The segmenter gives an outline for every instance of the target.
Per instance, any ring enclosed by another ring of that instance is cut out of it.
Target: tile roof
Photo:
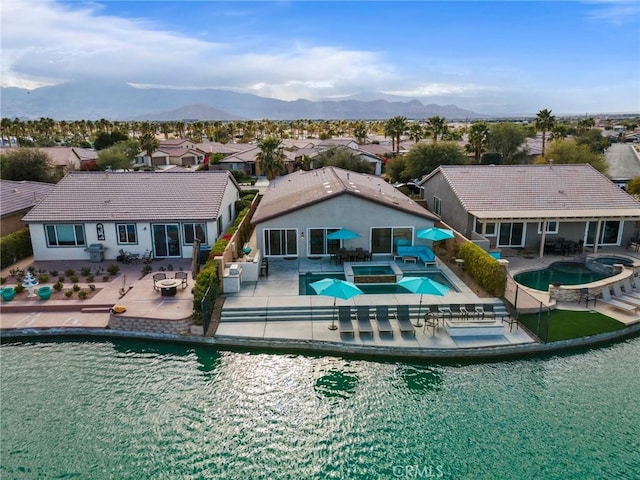
[[[552,215],[561,218],[580,218],[592,216],[611,216],[640,217],[640,204],[633,198],[588,164],[545,165],[497,165],[441,166],[419,183],[429,191],[428,180],[437,174],[441,173],[468,212],[480,218],[547,218]]]
[[[0,180],[0,216],[10,215],[32,207],[37,203],[49,192],[55,187],[55,184],[27,181],[22,181]]]
[[[204,171],[200,172],[167,172],[162,173],[150,172],[73,172],[65,176],[45,198],[24,217],[24,222],[54,222],[117,221],[143,221],[212,220],[216,218],[220,210],[223,193],[229,182],[239,188],[231,176],[227,171]]]
[[[352,195],[399,210],[432,220],[437,220],[431,213],[379,177],[357,173],[335,167],[326,167],[309,171],[298,171],[271,181],[251,221],[255,224],[309,206],[340,195]]]

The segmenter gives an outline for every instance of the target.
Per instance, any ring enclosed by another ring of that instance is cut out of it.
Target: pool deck
[[[393,335],[380,335],[375,327],[373,315],[374,335],[361,335],[357,333],[352,337],[341,337],[339,330],[329,330],[330,321],[310,318],[302,320],[220,321],[214,338],[219,344],[230,345],[255,342],[263,345],[276,344],[281,348],[288,343],[336,345],[366,350],[368,346],[395,351],[429,351],[467,349],[471,350],[507,346],[530,345],[536,342],[522,329],[511,328],[505,324],[503,336],[452,338],[441,324],[435,331],[416,326],[416,335],[401,335],[396,321],[392,318]],[[59,305],[65,310],[9,312],[3,307],[0,317],[0,331],[25,330],[34,331],[52,329],[69,329],[104,330],[108,325],[109,313],[90,311],[93,305],[126,304],[128,314],[156,318],[184,318],[191,314],[192,300],[190,292],[193,281],[189,275],[190,287],[185,290],[178,289],[178,295],[174,298],[161,297],[153,288],[150,274],[140,279],[142,264],[119,264],[122,273],[112,281],[105,284],[94,282],[101,291],[90,300],[47,300],[46,305]],[[226,295],[224,308],[296,307],[331,307],[334,301],[331,297],[298,294],[298,278],[301,273],[338,273],[343,267],[330,264],[328,259],[279,259],[270,261],[268,278],[243,284],[240,292]],[[454,274],[459,267],[455,265],[448,266],[439,262],[439,267],[459,291],[440,296],[423,295],[422,312],[426,312],[430,304],[462,304],[499,302],[498,298],[480,298]],[[415,308],[420,304],[420,294],[359,295],[348,301],[338,300],[336,305],[411,305]],[[517,255],[509,258],[509,271],[515,273],[527,269],[542,268],[552,262],[573,259],[568,257],[546,256],[541,259]],[[522,287],[518,302],[518,308],[550,303],[546,293]],[[629,325],[640,322],[640,317],[598,302],[595,310]],[[39,262],[35,267],[51,269],[78,268],[95,265],[85,262]],[[604,249],[601,253],[618,254],[640,260],[640,254],[622,249]],[[423,266],[394,262],[405,272],[428,271]],[[587,311],[584,306],[573,303],[556,305],[560,308]],[[188,261],[174,261],[175,270],[189,270]],[[154,261],[152,265],[154,272],[166,267],[167,261]],[[130,289],[122,299],[118,293],[124,279]],[[25,259],[21,264],[22,268],[32,264],[33,259]],[[34,303],[11,301],[1,305],[13,305]],[[394,261],[390,257],[374,259],[378,261]],[[115,262],[105,261],[103,268]],[[9,274],[7,269],[2,276]]]

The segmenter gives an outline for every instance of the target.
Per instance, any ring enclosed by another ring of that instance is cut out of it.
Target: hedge
[[[464,265],[466,270],[483,289],[489,294],[498,297],[503,296],[505,291],[506,277],[504,268],[500,265],[498,261],[473,242],[465,242],[459,245],[458,257],[464,260]]]
[[[201,302],[210,286],[213,290],[213,295],[209,296],[207,301],[209,312],[212,312],[213,307],[217,294],[219,291],[219,279],[217,273],[218,271],[217,262],[212,259],[207,261],[196,277],[195,285],[193,291],[194,298],[193,309],[193,318],[196,324],[202,324],[202,310]]]
[[[229,240],[233,234],[237,231],[239,225],[242,221],[249,211],[249,208],[244,208],[238,215],[233,224],[225,234],[218,240],[214,244],[212,248],[211,255],[213,256],[218,255],[222,255],[228,244]],[[240,243],[243,243],[246,239],[240,238]]]
[[[2,269],[10,266],[22,259],[33,255],[32,245],[30,238],[30,233],[28,228],[25,228],[18,231],[2,237],[0,239],[0,264]]]

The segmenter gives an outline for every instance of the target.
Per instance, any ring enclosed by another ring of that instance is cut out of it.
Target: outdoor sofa
[[[435,254],[429,247],[425,246],[409,246],[397,245],[397,255],[403,259],[406,257],[413,257],[417,258],[426,265],[436,265]]]

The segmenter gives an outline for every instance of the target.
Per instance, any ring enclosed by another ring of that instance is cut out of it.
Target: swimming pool
[[[547,291],[550,283],[557,283],[565,285],[575,285],[594,282],[611,276],[610,274],[593,271],[587,268],[585,264],[580,262],[555,262],[544,269],[528,271],[519,273],[514,276],[514,280],[523,285],[538,290]]]
[[[299,295],[317,295],[310,284],[314,282],[326,278],[335,278],[345,280],[345,275],[341,273],[307,273],[299,276]],[[366,294],[391,294],[412,293],[405,288],[394,283],[369,283],[367,284],[357,284],[360,289]],[[405,273],[404,277],[426,277],[445,285],[455,292],[459,291],[447,277],[441,271],[434,271],[430,272],[409,272]]]
[[[618,256],[600,256],[593,258],[593,261],[602,264],[607,265],[622,264],[625,266],[633,266],[634,262],[632,259],[626,257]]]

